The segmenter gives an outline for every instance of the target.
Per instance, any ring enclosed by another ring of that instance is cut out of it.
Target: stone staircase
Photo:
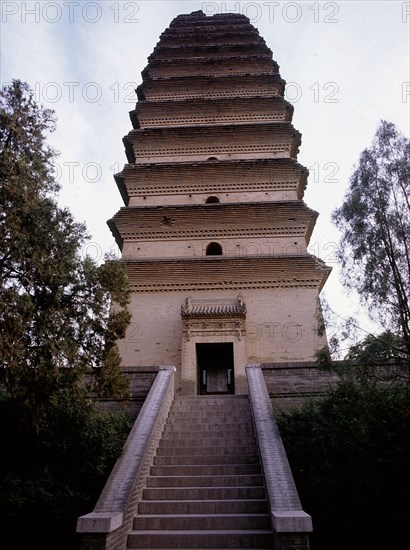
[[[222,395],[218,396],[193,396],[176,398],[171,408],[156,455],[133,524],[133,529],[128,536],[127,548],[191,548],[273,548],[273,534],[270,523],[269,509],[249,405],[248,397],[240,395]]]

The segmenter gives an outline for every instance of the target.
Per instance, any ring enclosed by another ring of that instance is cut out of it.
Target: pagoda
[[[134,548],[273,548],[277,550],[309,550],[313,519],[303,510],[275,419],[273,400],[281,392],[291,398],[320,392],[328,381],[318,371],[315,354],[326,345],[326,337],[319,328],[319,294],[331,269],[307,251],[317,214],[302,201],[309,171],[296,161],[302,137],[292,125],[293,108],[284,98],[285,83],[269,48],[245,16],[230,13],[206,17],[201,11],[176,17],[162,35],[142,74],[136,107],[130,114],[133,128],[124,139],[128,165],[115,177],[125,205],[108,223],[122,252],[132,290],[132,321],[126,337],[119,342],[124,370],[146,384],[149,371],[155,372],[123,449],[92,512],[77,519],[82,550],[124,550]]]
[[[319,294],[331,269],[307,251],[318,214],[303,202],[308,170],[296,161],[302,137],[292,124],[293,107],[284,98],[285,85],[271,51],[247,17],[237,14],[220,14],[209,17],[200,12],[177,16],[161,36],[142,73],[142,84],[137,88],[138,101],[130,116],[133,128],[123,140],[128,162],[115,178],[125,205],[108,223],[122,253],[132,289],[132,321],[126,338],[119,343],[124,367],[143,367],[149,365],[174,365],[176,369],[176,393],[182,395],[229,394],[248,394],[245,367],[250,364],[283,363],[295,365],[314,360],[316,352],[326,344],[326,337],[317,334]]]

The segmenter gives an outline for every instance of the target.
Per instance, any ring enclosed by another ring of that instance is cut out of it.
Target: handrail
[[[149,453],[152,441],[157,432],[162,432],[164,420],[172,403],[174,392],[174,377],[175,367],[160,367],[152,386],[126,441],[121,455],[118,459],[108,479],[96,505],[93,512],[77,518],[77,533],[110,533],[123,525],[129,503],[133,500],[136,483],[144,468],[144,464]]]
[[[276,533],[307,533],[313,531],[311,516],[303,511],[285,450],[274,415],[269,395],[260,365],[246,365],[246,371],[251,407],[260,453],[270,507],[272,526]]]

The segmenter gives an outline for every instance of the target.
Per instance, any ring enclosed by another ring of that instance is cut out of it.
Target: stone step
[[[252,418],[251,410],[248,405],[244,406],[237,407],[228,405],[224,407],[219,407],[212,405],[208,407],[198,407],[194,404],[192,405],[185,405],[175,406],[169,411],[168,416],[179,414],[184,414],[189,412],[198,417],[209,415],[217,416],[235,414],[235,415],[242,414],[247,418]]]
[[[209,499],[211,500],[254,499],[266,498],[265,490],[264,486],[237,486],[235,487],[163,487],[158,488],[154,487],[146,487],[143,491],[143,500],[205,500]]]
[[[233,446],[238,447],[244,444],[249,445],[256,445],[256,440],[252,437],[235,437],[231,435],[230,437],[226,438],[211,437],[193,438],[188,439],[176,438],[161,438],[159,444],[159,448],[164,447],[178,447],[182,445],[185,447],[212,447],[216,446],[224,448],[230,448]]]
[[[205,405],[211,403],[221,404],[221,406],[225,406],[228,402],[229,405],[241,403],[244,404],[248,404],[249,400],[248,395],[240,395],[228,394],[224,394],[202,395],[188,395],[180,396],[176,397],[174,401],[174,405],[185,403],[194,403],[200,405]]]
[[[203,408],[203,409],[212,407],[221,409],[234,408],[249,408],[249,400],[247,396],[234,396],[226,394],[222,396],[187,396],[176,398],[173,404],[173,408],[188,406],[194,407],[198,409]]]
[[[201,406],[194,402],[191,404],[175,404],[170,408],[169,414],[177,412],[185,412],[190,411],[194,413],[203,414],[213,413],[216,414],[231,414],[229,413],[237,414],[241,412],[247,415],[251,416],[251,409],[248,403],[244,403],[240,405],[230,404],[224,404],[220,405],[216,404],[210,404],[205,406]]]
[[[199,531],[201,530],[182,531],[168,530],[158,531],[143,530],[139,531],[132,531],[128,536],[128,549],[137,548],[187,548],[191,549],[196,548],[221,548],[225,549],[234,548],[250,548],[273,547],[273,536],[271,531],[267,530],[227,530],[223,531],[217,530]]]
[[[231,401],[227,403],[222,400],[215,402],[203,403],[196,401],[186,402],[188,401],[180,401],[173,404],[171,412],[188,410],[197,411],[214,411],[218,412],[229,411],[246,411],[250,412],[249,403],[248,401],[238,402],[240,401]]]
[[[139,502],[138,509],[139,514],[152,514],[156,515],[163,514],[259,514],[265,514],[269,512],[268,504],[265,498],[260,499],[248,499],[226,500],[220,499],[198,500],[163,500],[159,501],[143,500]]]
[[[201,402],[197,402],[193,401],[189,402],[174,402],[169,412],[172,412],[176,410],[184,410],[182,409],[197,411],[215,411],[219,413],[226,411],[241,411],[251,412],[251,408],[248,401],[239,403],[240,402],[236,403],[232,401],[224,402],[224,400],[220,400],[219,403],[209,403],[201,404]]]
[[[128,548],[187,548],[191,549],[210,548],[218,549],[239,548],[273,548],[273,536],[270,524],[269,506],[267,501],[257,444],[247,396],[231,396],[203,397],[192,397],[180,398],[173,404],[154,458],[133,525],[133,530],[128,537]]]
[[[180,431],[190,431],[198,429],[203,431],[214,430],[224,430],[228,432],[239,430],[254,430],[252,421],[243,421],[239,424],[230,422],[220,422],[219,420],[211,422],[205,421],[195,421],[191,418],[192,419],[188,419],[182,420],[177,423],[173,423],[169,420],[164,430],[165,431],[176,428],[177,427]]]
[[[133,529],[148,530],[208,530],[263,529],[270,530],[270,514],[193,514],[187,515],[183,514],[155,515],[139,515],[134,518]]]
[[[178,455],[174,456],[172,455],[154,456],[154,465],[212,465],[259,464],[260,460],[259,454],[253,449],[252,453],[237,455],[198,455],[194,456],[190,455],[185,456],[183,455]]]
[[[176,437],[208,437],[210,436],[226,438],[234,436],[237,437],[250,437],[254,438],[254,430],[251,426],[247,428],[239,425],[236,430],[227,430],[222,426],[205,429],[199,425],[199,429],[195,429],[191,426],[182,427],[177,424],[170,426],[163,430],[162,436],[163,438]]]
[[[223,402],[220,404],[210,403],[202,406],[197,403],[194,402],[190,403],[180,403],[174,404],[169,412],[171,414],[177,412],[182,412],[191,411],[198,414],[205,413],[213,413],[217,414],[232,413],[236,413],[242,412],[246,414],[251,414],[251,410],[248,402],[239,404],[231,403],[233,402],[224,404]]]
[[[190,476],[179,474],[181,475],[167,476],[151,476],[147,478],[147,487],[187,487],[191,488],[196,487],[238,487],[259,486],[263,486],[263,479],[262,475],[211,475],[213,476],[205,475]]]
[[[226,426],[223,422],[205,423],[201,421],[195,421],[194,419],[188,420],[184,421],[168,421],[166,427],[164,428],[163,433],[172,432],[199,432],[197,431],[213,433],[247,433],[249,432],[254,433],[254,428],[252,424],[248,423],[241,424],[239,420],[236,424],[231,424],[230,428]]]
[[[216,455],[221,456],[230,455],[253,454],[255,451],[255,445],[244,445],[233,447],[221,448],[218,446],[207,447],[191,446],[179,446],[175,447],[167,446],[159,446],[157,449],[157,456],[172,455],[197,456],[200,455]]]
[[[219,411],[232,410],[250,410],[249,400],[231,400],[217,399],[219,400],[210,401],[194,400],[190,401],[186,400],[178,400],[174,402],[172,406],[172,410],[185,409],[189,408],[193,410],[215,410]]]
[[[187,410],[185,411],[180,411],[170,412],[167,418],[167,421],[172,423],[177,422],[189,421],[195,424],[204,423],[202,422],[212,423],[216,422],[221,423],[234,423],[240,424],[242,421],[248,423],[252,422],[252,418],[250,414],[243,411],[227,411],[221,412],[213,410],[200,412],[191,410]]]
[[[152,466],[149,473],[153,476],[172,476],[176,475],[183,476],[202,476],[245,475],[251,475],[260,474],[261,470],[261,466],[258,462],[257,464],[220,464],[210,465],[206,464],[188,465],[174,465]]]

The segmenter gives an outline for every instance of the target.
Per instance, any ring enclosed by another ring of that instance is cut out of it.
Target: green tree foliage
[[[379,365],[383,365],[393,361],[399,363],[407,360],[407,354],[403,351],[404,347],[402,339],[390,331],[389,330],[377,337],[370,334],[360,342],[354,345],[350,348],[346,358],[351,361],[354,360],[363,363]]]
[[[301,409],[279,416],[278,422],[304,510],[312,515],[314,531],[311,540],[311,550],[384,550],[388,548],[401,548],[407,546],[410,515],[410,432],[409,427],[410,395],[408,385],[399,384],[389,387],[370,387],[347,381],[340,384],[320,401],[308,401]]]
[[[346,287],[357,291],[361,300],[368,306],[371,313],[385,330],[390,330],[401,337],[404,352],[410,357],[410,162],[410,144],[408,139],[400,133],[391,122],[381,121],[371,146],[361,153],[358,165],[350,180],[350,186],[342,206],[333,212],[333,220],[342,233],[339,254]]]
[[[46,133],[55,130],[54,113],[36,104],[29,86],[21,81],[15,81],[0,92],[0,345],[0,365],[2,382],[10,395],[30,405],[32,422],[40,422],[56,391],[82,383],[85,369],[96,368],[98,386],[95,390],[103,395],[125,396],[128,390],[126,380],[120,373],[116,340],[123,337],[130,318],[127,308],[130,297],[128,281],[122,263],[109,258],[101,265],[96,265],[90,258],[81,256],[81,249],[87,237],[84,225],[75,222],[69,210],[57,206],[56,195],[60,187],[55,180],[53,170],[56,154],[46,143]]]
[[[409,368],[410,364],[409,357],[406,352],[404,343],[402,338],[394,334],[390,331],[387,331],[377,336],[369,334],[361,341],[351,346],[344,362],[347,368],[343,369],[343,373],[355,377],[363,385],[375,385],[381,383],[386,383],[390,384],[400,382],[410,383]]]
[[[28,546],[49,550],[73,550],[80,547],[76,531],[76,522],[78,517],[92,510],[117,457],[120,453],[132,423],[129,417],[124,414],[106,413],[96,408],[93,403],[84,398],[84,391],[79,387],[75,391],[66,388],[54,393],[49,402],[47,412],[39,430],[35,431],[25,421],[30,412],[28,404],[22,405],[12,398],[0,398],[0,437],[4,443],[0,459],[0,526],[3,540],[12,541],[10,548],[21,549]]]
[[[123,264],[109,257],[101,266],[80,254],[87,237],[84,225],[76,222],[68,210],[58,206],[56,198],[59,188],[52,169],[57,155],[46,143],[46,134],[55,128],[54,113],[36,104],[29,86],[21,81],[15,81],[0,92],[0,384],[0,437],[4,444],[0,458],[0,504],[1,530],[4,541],[10,534],[13,548],[31,546],[72,550],[76,547],[75,526],[77,517],[91,510],[121,449],[130,427],[130,419],[124,415],[107,414],[98,409],[90,398],[90,389],[99,397],[128,397],[128,381],[120,368],[120,360],[116,341],[124,336],[130,317],[128,309],[130,290]],[[93,379],[91,387],[85,382]]]

